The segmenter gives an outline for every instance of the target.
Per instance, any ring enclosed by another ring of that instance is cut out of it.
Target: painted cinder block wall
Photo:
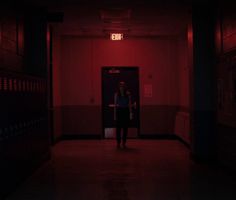
[[[175,119],[180,103],[179,90],[180,74],[179,67],[184,61],[179,60],[179,51],[181,48],[179,39],[175,37],[164,37],[148,39],[146,38],[131,38],[120,41],[112,41],[106,38],[83,38],[71,36],[66,36],[55,39],[54,43],[60,43],[55,45],[55,51],[58,51],[54,55],[54,67],[57,67],[54,71],[54,105],[61,108],[62,120],[62,134],[73,135],[83,134],[88,135],[101,135],[102,131],[101,106],[101,70],[102,66],[138,66],[140,74],[140,133],[144,135],[163,134],[173,134],[175,126]],[[150,98],[144,97],[144,88],[146,84],[152,84],[153,90],[153,96]],[[184,100],[180,100],[185,104]]]

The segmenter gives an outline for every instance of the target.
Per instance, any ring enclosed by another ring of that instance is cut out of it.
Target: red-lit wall
[[[157,40],[136,40],[112,41],[104,39],[83,39],[67,37],[62,39],[61,63],[62,77],[61,75],[62,97],[62,105],[91,105],[89,101],[91,97],[95,97],[95,105],[101,105],[101,66],[140,66],[141,105],[174,105],[178,104],[178,88],[176,88],[178,81],[176,74],[178,70],[176,65],[177,61],[177,57],[176,52],[177,48],[175,40],[165,40],[161,39]],[[152,98],[144,98],[143,91],[143,85],[148,83],[153,85],[154,90]],[[152,79],[148,78],[150,74],[153,76]],[[94,91],[92,85],[94,83]]]
[[[189,94],[189,71],[190,69],[188,57],[188,48],[187,37],[182,37],[184,38],[180,38],[178,44],[179,49],[178,53],[179,69],[178,68],[179,76],[179,105],[184,109],[189,109],[189,103],[190,99]]]
[[[174,38],[142,39],[129,39],[121,41],[111,41],[108,39],[89,39],[68,36],[62,38],[60,42],[60,53],[55,54],[55,62],[56,68],[54,71],[54,89],[55,105],[61,105],[62,109],[62,129],[64,134],[101,134],[101,66],[138,66],[140,70],[140,90],[141,112],[140,120],[141,134],[170,134],[174,133],[175,116],[180,104],[183,108],[188,106],[187,89],[185,85],[187,80],[185,52],[185,44],[181,44],[181,40]],[[150,98],[144,97],[144,84],[153,84],[153,97]],[[91,97],[95,100],[93,103]],[[61,94],[61,103],[60,100],[60,92]]]

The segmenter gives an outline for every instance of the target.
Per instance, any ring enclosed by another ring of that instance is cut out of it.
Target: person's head
[[[120,81],[118,85],[118,91],[121,95],[121,93],[125,93],[126,89],[126,85],[124,81]]]

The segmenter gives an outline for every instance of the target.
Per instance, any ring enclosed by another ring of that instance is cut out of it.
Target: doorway
[[[126,82],[128,89],[131,94],[131,98],[133,114],[133,118],[130,122],[129,130],[128,134],[128,138],[137,138],[139,135],[139,127],[140,122],[139,115],[140,108],[139,89],[139,67],[134,67],[118,66],[120,67],[112,66],[106,66],[102,68],[102,118],[103,138],[115,138],[116,133],[114,115],[115,115],[114,110],[114,95],[117,89],[118,83],[122,81]]]

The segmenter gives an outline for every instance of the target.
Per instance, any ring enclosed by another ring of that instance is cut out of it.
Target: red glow
[[[88,39],[69,37],[60,43],[60,40],[57,41],[55,50],[62,49],[59,53],[55,55],[56,70],[54,70],[54,98],[56,105],[72,105],[70,106],[78,105],[78,110],[66,111],[63,121],[59,120],[55,121],[55,126],[61,127],[61,122],[65,132],[92,133],[100,134],[101,126],[101,118],[99,118],[101,110],[94,110],[88,111],[86,107],[93,109],[102,105],[101,98],[101,66],[107,65],[116,66],[140,66],[140,92],[141,108],[145,110],[140,115],[142,123],[142,131],[147,133],[162,132],[174,132],[175,112],[171,108],[179,103],[179,90],[176,89],[177,82],[176,73],[181,74],[181,78],[186,77],[181,83],[180,87],[183,88],[181,93],[184,97],[181,97],[181,106],[187,105],[188,101],[183,98],[188,94],[185,86],[188,82],[188,71],[186,68],[187,41],[184,40],[181,44],[181,50],[179,54],[174,53],[173,55],[168,52],[176,52],[172,48],[179,48],[179,45],[172,45],[173,40],[145,39],[135,39],[131,38],[127,40],[117,41],[102,39]],[[144,97],[144,84],[152,84],[153,92],[151,97]],[[168,104],[167,112],[164,107],[160,110],[159,106],[153,106],[160,104],[166,105],[166,101]],[[88,126],[87,122],[91,122],[91,112],[95,120],[92,120],[93,126]],[[160,122],[150,126],[150,121],[154,120]],[[175,62],[177,58],[180,62],[181,70]],[[95,100],[92,104],[91,97]],[[176,56],[181,55],[180,59]],[[154,66],[163,66],[165,70],[161,67]],[[84,92],[76,92],[80,90]]]
[[[113,40],[123,40],[123,34],[121,33],[111,33],[110,35],[110,39]]]
[[[192,25],[189,25],[187,35],[188,40],[189,44],[191,44],[192,46],[193,42],[193,34]]]

